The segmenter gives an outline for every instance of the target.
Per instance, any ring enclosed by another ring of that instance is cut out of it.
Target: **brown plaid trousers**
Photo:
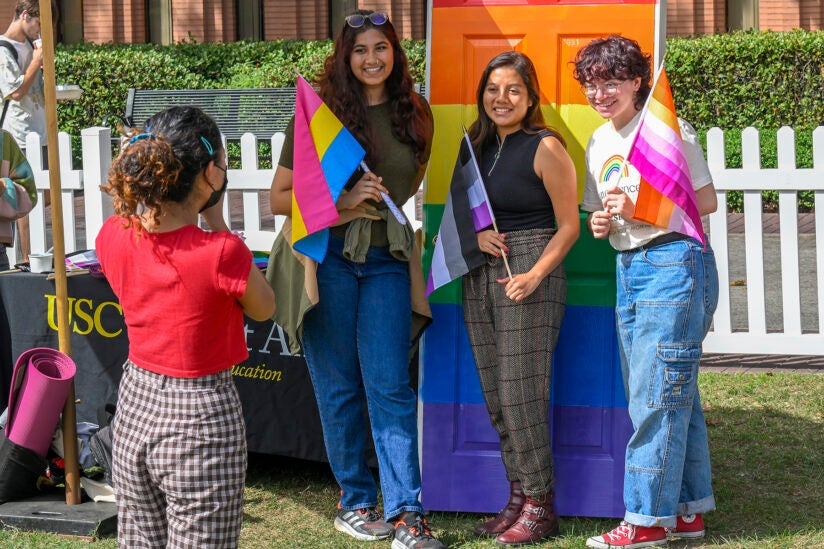
[[[554,480],[548,421],[552,356],[565,310],[566,292],[566,276],[562,265],[545,277],[533,293],[518,304],[505,296],[504,286],[495,280],[507,277],[503,259],[490,257],[487,263],[465,275],[463,279],[463,307],[464,317],[491,423],[499,434],[502,457],[509,481],[520,480],[527,496],[539,498],[553,490]],[[534,229],[507,233],[508,258],[512,274],[525,273],[534,266],[555,231]]]

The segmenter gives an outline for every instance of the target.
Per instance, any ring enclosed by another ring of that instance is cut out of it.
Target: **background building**
[[[170,43],[185,40],[204,42],[230,42],[242,39],[261,40],[292,39],[322,39],[334,36],[346,14],[358,8],[388,11],[402,37],[424,39],[426,32],[426,0],[54,0],[57,23],[58,42]],[[787,31],[793,29],[824,30],[824,2],[820,0],[668,0],[667,5],[667,36],[682,36],[719,33],[740,29]],[[5,0],[0,7],[0,21],[9,21],[13,14],[14,0]]]
[[[242,39],[259,40],[294,39],[316,40],[334,36],[342,23],[345,15],[358,8],[387,11],[402,37],[425,38],[426,0],[54,0],[59,17],[58,25],[58,41],[64,43],[88,42],[147,43],[166,44],[184,40],[194,40],[200,42],[230,42]],[[0,20],[10,21],[13,16],[14,0],[4,0],[0,6]]]
[[[761,30],[786,31],[795,29],[814,30],[824,30],[824,2],[820,0],[669,0],[667,10],[667,36],[687,36],[695,34],[713,34],[736,30],[756,29]]]

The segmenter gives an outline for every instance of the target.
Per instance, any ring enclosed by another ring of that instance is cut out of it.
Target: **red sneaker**
[[[661,527],[646,527],[633,525],[626,522],[622,521],[620,525],[615,529],[600,536],[590,537],[586,543],[587,547],[598,549],[610,549],[614,548],[627,549],[631,549],[658,546],[663,546],[667,544],[667,532],[665,528]]]
[[[675,528],[668,528],[668,534],[670,539],[679,540],[686,540],[699,539],[705,537],[705,532],[703,520],[701,514],[691,514],[693,515],[677,516],[677,524]]]

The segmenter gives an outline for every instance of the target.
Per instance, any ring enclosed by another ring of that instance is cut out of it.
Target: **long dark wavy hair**
[[[642,78],[640,86],[634,97],[634,107],[639,110],[643,107],[650,92],[651,80],[651,55],[643,53],[637,41],[613,34],[603,38],[593,40],[578,52],[574,61],[573,77],[582,85],[595,80],[631,80],[638,77]]]
[[[131,226],[134,216],[149,209],[155,222],[163,212],[163,204],[170,202],[182,203],[189,197],[199,174],[224,151],[220,132],[214,120],[198,107],[186,106],[169,108],[154,115],[147,120],[143,131],[132,128],[128,135],[130,141],[113,161],[110,168],[108,182],[100,188],[112,196],[115,213],[127,220],[126,226]],[[204,138],[210,144],[207,148]]]
[[[380,155],[380,145],[376,141],[367,112],[367,99],[361,83],[355,76],[350,67],[350,59],[357,35],[373,28],[383,34],[392,46],[394,58],[393,70],[385,83],[391,109],[392,133],[398,141],[412,146],[418,165],[424,164],[428,159],[429,137],[432,133],[433,122],[429,110],[424,107],[418,94],[414,92],[414,83],[408,68],[407,58],[394,27],[389,20],[380,25],[375,25],[367,17],[362,27],[354,28],[345,22],[335,41],[333,53],[325,60],[324,69],[318,80],[321,98],[339,118],[366,150],[366,164],[374,163]],[[374,12],[370,10],[358,10],[353,13],[367,16]]]
[[[476,92],[476,97],[478,112],[478,118],[469,128],[468,133],[476,155],[479,159],[484,148],[496,142],[497,128],[484,109],[484,94],[490,75],[494,70],[504,67],[510,67],[517,71],[526,86],[530,103],[524,118],[521,122],[522,129],[529,133],[536,133],[543,130],[549,130],[565,145],[564,141],[559,132],[547,126],[540,105],[540,91],[537,73],[531,60],[525,54],[515,51],[509,51],[497,55],[488,63],[479,80]]]

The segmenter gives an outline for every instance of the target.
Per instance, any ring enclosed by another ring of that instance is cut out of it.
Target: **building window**
[[[249,40],[258,41],[263,39],[263,21],[261,0],[242,0],[237,3],[238,40]]]
[[[173,43],[172,34],[172,17],[171,0],[146,0],[148,35],[148,42],[163,45],[167,45]]]
[[[727,26],[728,30],[746,30],[759,28],[759,19],[758,15],[759,9],[759,0],[727,0]]]

